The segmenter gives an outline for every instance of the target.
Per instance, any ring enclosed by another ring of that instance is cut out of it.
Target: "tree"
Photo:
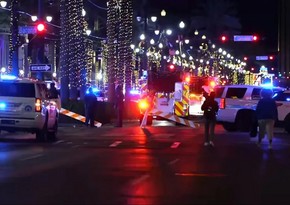
[[[109,96],[109,101],[112,102],[114,97],[115,82],[122,85],[126,82],[126,92],[131,88],[132,77],[132,68],[131,64],[132,60],[132,52],[130,46],[132,39],[132,21],[133,15],[132,4],[132,0],[111,0],[108,2],[107,25],[107,43],[108,55],[107,64]]]
[[[74,100],[78,99],[78,90],[80,89],[81,93],[81,97],[83,97],[86,84],[86,53],[84,35],[84,27],[85,23],[84,18],[82,15],[83,1],[81,0],[61,0],[60,8],[61,16],[61,40],[60,55],[61,83],[61,90],[62,100],[66,101],[69,94],[69,99]]]

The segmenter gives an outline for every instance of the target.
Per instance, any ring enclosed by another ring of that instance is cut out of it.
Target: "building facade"
[[[283,75],[289,76],[290,74],[290,1],[284,0],[280,0],[279,10],[278,15],[279,15],[278,36],[278,44],[279,64],[279,72]]]

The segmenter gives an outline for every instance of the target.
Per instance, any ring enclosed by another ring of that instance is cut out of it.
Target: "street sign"
[[[256,56],[256,60],[268,60],[268,56]]]
[[[51,72],[52,70],[52,65],[50,64],[31,64],[30,67],[30,71],[33,72]]]
[[[20,26],[18,27],[19,31],[19,34],[35,34],[37,31],[35,27],[36,26]]]
[[[253,41],[254,39],[253,35],[234,35],[234,41]]]

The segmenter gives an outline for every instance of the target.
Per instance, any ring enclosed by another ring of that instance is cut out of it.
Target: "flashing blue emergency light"
[[[1,74],[0,77],[0,79],[5,80],[16,80],[17,78],[17,76],[5,74]]]
[[[140,91],[138,90],[130,90],[130,94],[135,95],[139,95],[140,93]]]
[[[2,102],[0,104],[0,110],[4,110],[6,108],[6,104]]]
[[[92,87],[92,92],[95,93],[100,91],[98,88],[94,87],[93,89]]]
[[[273,88],[273,84],[271,83],[264,83],[266,84],[261,84],[262,87],[267,88]]]

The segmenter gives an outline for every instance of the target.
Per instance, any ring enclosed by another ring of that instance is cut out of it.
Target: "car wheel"
[[[153,120],[153,116],[147,116],[147,125],[150,126],[152,125]]]
[[[226,131],[233,132],[237,130],[236,125],[235,123],[224,122],[222,123],[223,127]]]
[[[36,139],[38,142],[42,142],[46,141],[48,132],[47,129],[46,123],[42,129],[36,131]]]
[[[153,117],[154,116],[148,115],[147,118],[146,125],[150,125],[148,126],[152,125]],[[140,115],[139,122],[140,126],[141,125],[144,117],[144,115]]]
[[[286,132],[290,133],[290,115],[289,115],[285,118],[284,123],[284,128]]]
[[[48,115],[46,115],[45,124],[44,122],[43,128],[36,131],[36,141],[41,142],[43,142],[47,140],[48,129],[47,128]]]
[[[237,114],[236,121],[236,126],[239,131],[244,132],[249,132],[251,128],[252,119],[252,115],[253,115],[251,111],[242,111]]]
[[[139,119],[139,123],[141,126],[142,122],[142,121],[144,117],[144,115],[140,114]]]

